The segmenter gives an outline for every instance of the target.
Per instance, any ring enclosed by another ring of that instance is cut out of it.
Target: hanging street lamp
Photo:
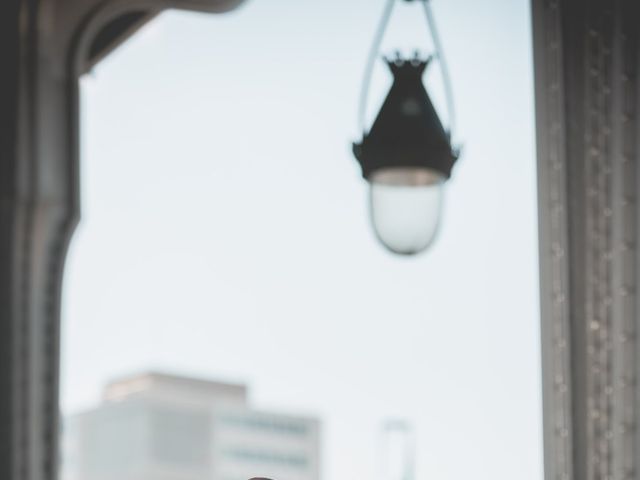
[[[380,45],[396,0],[389,0],[371,50],[364,81],[360,112],[363,135],[362,142],[353,144],[353,152],[361,166],[363,177],[370,183],[370,202],[371,220],[378,239],[393,253],[409,255],[423,251],[431,245],[438,229],[442,209],[444,185],[459,154],[452,146],[453,104],[450,83],[435,24],[428,0],[404,0],[423,4],[424,9],[436,52],[435,57],[421,58],[417,51],[412,58],[403,58],[398,51],[394,58],[383,58],[393,76],[393,84],[371,128],[367,131],[364,127],[364,121],[368,91],[374,65],[379,53]],[[449,113],[449,130],[444,128],[421,78],[433,60],[437,60],[443,75]]]

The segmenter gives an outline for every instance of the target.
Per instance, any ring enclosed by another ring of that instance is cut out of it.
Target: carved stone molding
[[[637,431],[640,408],[638,389],[639,360],[637,279],[639,262],[637,193],[639,183],[638,150],[640,83],[638,79],[640,6],[633,0],[533,0],[538,154],[542,325],[545,438],[545,468],[547,480],[640,480],[640,448]]]

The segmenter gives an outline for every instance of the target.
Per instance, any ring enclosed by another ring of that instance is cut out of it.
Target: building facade
[[[106,387],[101,404],[94,409],[69,417],[64,425],[63,444],[63,480],[244,480],[259,476],[273,477],[279,480],[319,480],[320,434],[318,421],[312,418],[254,410],[247,405],[247,387],[154,373],[150,373],[113,382]]]

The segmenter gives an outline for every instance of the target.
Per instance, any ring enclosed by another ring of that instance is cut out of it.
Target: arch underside
[[[135,10],[123,14],[108,22],[101,28],[91,41],[84,64],[84,70],[89,71],[98,63],[116,49],[145,24],[152,20],[157,14],[157,12],[142,10]]]

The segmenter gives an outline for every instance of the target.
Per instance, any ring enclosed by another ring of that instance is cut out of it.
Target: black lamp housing
[[[452,147],[450,136],[445,130],[422,81],[423,75],[432,58],[424,60],[417,57],[410,59],[404,59],[399,56],[394,59],[385,59],[394,77],[393,85],[376,119],[368,133],[364,133],[362,142],[353,144],[353,151],[362,168],[363,177],[369,179],[372,172],[381,169],[403,167],[423,167],[442,173],[445,178],[449,178],[454,164],[458,156]]]

